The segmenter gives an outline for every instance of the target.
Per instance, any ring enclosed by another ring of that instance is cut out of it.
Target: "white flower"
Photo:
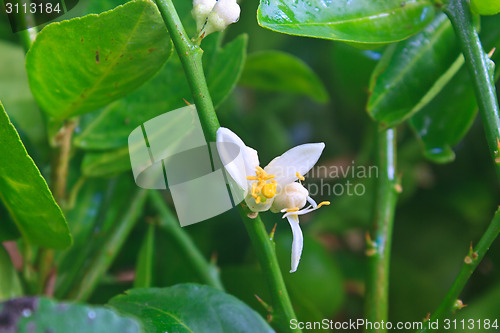
[[[195,20],[197,25],[197,31],[201,31],[207,20],[208,16],[213,9],[216,4],[217,0],[193,0],[193,9],[191,13]]]
[[[284,213],[283,218],[287,218],[292,230],[293,236],[291,260],[291,273],[296,271],[300,260],[303,246],[303,237],[299,222],[298,216],[308,213],[330,203],[326,201],[318,204],[310,197],[308,191],[299,181],[305,180],[303,176],[316,164],[325,146],[323,143],[304,144],[293,148],[272,160],[264,169],[259,166],[258,154],[254,149],[247,147],[237,135],[228,129],[222,127],[217,130],[217,148],[222,161],[227,171],[235,181],[245,192],[245,203],[252,212],[260,212],[268,210]],[[244,165],[239,165],[234,161],[234,155],[229,152],[231,145],[239,147]],[[311,205],[303,209],[307,201]]]
[[[211,33],[218,31],[222,31],[229,25],[238,21],[240,16],[240,7],[235,0],[193,0],[193,7],[192,14],[196,21],[199,34],[202,38]]]

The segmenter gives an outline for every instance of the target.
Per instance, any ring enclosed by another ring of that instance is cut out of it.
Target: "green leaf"
[[[155,233],[155,225],[153,223],[149,224],[149,225],[140,250],[139,253],[136,266],[134,284],[134,288],[144,288],[151,287],[153,278],[154,253]]]
[[[308,65],[298,58],[285,52],[275,51],[262,51],[249,55],[241,78],[239,83],[248,87],[270,91],[288,92],[307,96],[318,102],[323,103],[327,102],[329,98],[327,91],[319,78]]]
[[[439,14],[427,28],[417,35],[403,42],[391,46],[386,49],[381,60],[372,74],[370,86],[370,96],[367,107],[369,114],[377,121],[390,126],[395,126],[420,109],[432,99],[444,86],[458,70],[463,63],[453,29],[445,14]]]
[[[86,153],[81,166],[82,172],[86,177],[112,177],[131,169],[131,165],[129,151],[129,147],[124,147],[113,150],[101,152],[92,152]]]
[[[180,284],[172,287],[164,288],[134,289],[128,291],[126,295],[122,295],[112,298],[109,304],[123,313],[135,315],[141,319],[147,333],[165,332],[188,333],[197,332],[273,332],[267,323],[253,310],[239,300],[212,287],[192,284]]]
[[[436,163],[446,163],[454,160],[455,154],[451,148],[460,141],[467,132],[472,124],[477,113],[477,105],[473,88],[470,82],[470,77],[466,68],[462,68],[443,89],[440,94],[410,119],[410,123],[417,135],[422,141],[424,148],[424,153],[427,158]]]
[[[36,298],[35,297],[14,299],[0,304],[0,316],[3,320],[0,324],[0,329],[5,332],[30,333],[66,333],[70,332],[75,333],[108,333],[112,332],[129,333],[138,333],[143,332],[141,325],[137,320],[127,317],[118,315],[114,310],[102,307],[93,307],[85,305],[66,303],[58,303],[52,300],[45,298]]]
[[[84,17],[51,24],[42,30],[27,55],[26,64],[30,86],[34,96],[40,107],[47,113],[58,120],[96,110],[133,91],[159,71],[172,52],[172,45],[162,19],[154,2],[147,0],[136,0],[99,15],[91,14]]]
[[[0,245],[0,301],[6,300],[12,298],[21,296],[23,293],[20,281],[16,271],[12,263],[8,253],[2,245]]]
[[[22,137],[24,133],[31,143],[41,143],[46,141],[44,127],[39,124],[43,124],[43,119],[29,88],[25,65],[25,55],[22,47],[6,42],[0,42],[0,53],[2,57],[0,64],[0,99],[5,107],[9,112],[12,121],[17,127]]]
[[[75,139],[75,144],[84,149],[93,149],[97,150],[118,148],[126,146],[128,137],[133,130],[145,122],[165,112],[179,108],[186,105],[184,100],[192,100],[192,96],[178,56],[174,55],[164,68],[155,78],[132,94],[108,106],[97,116],[90,114],[85,116],[82,132]],[[246,56],[247,36],[241,35],[221,49],[218,45],[220,41],[220,34],[215,34],[207,37],[202,44],[205,50],[204,57],[204,67],[207,81],[214,105],[218,105],[230,94],[240,77]],[[117,151],[112,158],[117,159],[124,155]]]
[[[216,40],[217,44],[215,49],[208,50],[206,45],[203,65],[205,70],[206,78],[209,91],[215,106],[220,105],[231,92],[234,88],[239,80],[245,64],[248,36],[247,34],[242,34],[227,44],[223,48],[219,47],[220,37]]]
[[[6,207],[22,235],[29,243],[50,248],[65,248],[71,244],[71,238],[66,221],[59,207],[56,203],[44,179],[23,145],[16,130],[10,121],[0,102],[0,199]]]
[[[263,27],[279,32],[294,35],[345,41],[363,43],[388,43],[402,40],[416,33],[428,24],[434,15],[434,6],[431,0],[412,0],[408,1],[392,0],[381,1],[365,0],[345,0],[335,1],[313,0],[261,0],[257,16],[259,24]]]
[[[472,84],[466,68],[462,68],[447,84],[439,94],[434,99],[411,118],[410,123],[417,136],[421,140],[423,145],[424,155],[430,160],[437,163],[445,163],[453,161],[455,157],[452,147],[461,141],[470,128],[477,114],[477,104]],[[500,36],[495,28],[500,23],[500,15],[495,17],[489,17],[481,19],[482,31],[480,36],[485,49],[489,50],[500,45]],[[500,58],[499,54],[494,53],[492,60],[498,61]],[[496,75],[500,74],[499,70]]]

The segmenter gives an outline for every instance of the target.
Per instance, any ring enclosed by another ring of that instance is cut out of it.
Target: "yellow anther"
[[[276,176],[272,175],[268,175],[260,166],[256,166],[256,176],[247,176],[246,179],[248,180],[257,181],[252,184],[251,189],[251,193],[252,197],[256,199],[256,203],[265,202],[267,198],[271,198],[276,195],[277,183],[273,178]]]
[[[294,212],[299,211],[299,208],[297,207],[293,208],[291,208],[286,210],[286,212]]]
[[[299,180],[304,181],[305,181],[305,177],[304,177],[298,172],[296,172],[296,175]]]
[[[271,183],[268,183],[264,185],[261,191],[262,194],[267,198],[273,198],[276,193],[276,185]]]
[[[321,207],[321,206],[325,206],[330,205],[330,202],[328,201],[324,201],[320,203],[319,203],[317,207],[317,209]]]

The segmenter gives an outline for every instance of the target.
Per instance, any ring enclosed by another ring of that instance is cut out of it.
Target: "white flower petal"
[[[299,222],[298,216],[292,215],[287,217],[288,220],[291,227],[293,236],[291,256],[291,267],[290,274],[296,271],[299,264],[303,247],[303,235],[300,227]]]
[[[325,143],[310,143],[297,146],[289,150],[280,156],[272,160],[264,169],[268,174],[275,175],[275,180],[282,186],[297,180],[296,172],[297,173],[304,175],[311,170],[318,160],[325,146]]]
[[[226,128],[220,127],[217,131],[216,137],[217,145],[217,149],[222,162],[230,175],[244,190],[248,190],[248,182],[245,176],[255,175],[255,168],[259,165],[258,154],[254,149],[247,147],[241,139],[233,132]]]

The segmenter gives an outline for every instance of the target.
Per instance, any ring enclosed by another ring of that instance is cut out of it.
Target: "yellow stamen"
[[[286,210],[286,212],[294,212],[299,211],[299,208],[297,207],[293,208],[291,208]]]
[[[271,183],[268,183],[264,185],[261,191],[261,193],[267,198],[273,198],[276,192],[276,185]]]
[[[326,206],[332,204],[328,201],[324,201],[320,203],[319,203],[317,207],[317,209],[321,207],[322,206]]]
[[[248,180],[255,181],[251,186],[251,195],[256,199],[256,203],[265,202],[267,198],[273,198],[276,194],[277,185],[277,181],[273,179],[276,176],[272,175],[268,175],[261,166],[256,166],[256,176],[247,176],[246,179]]]
[[[257,184],[255,183],[253,183],[251,189],[251,195],[254,197],[256,197],[256,190]]]
[[[304,181],[305,181],[305,177],[304,177],[298,172],[296,172],[296,175],[299,180]]]

